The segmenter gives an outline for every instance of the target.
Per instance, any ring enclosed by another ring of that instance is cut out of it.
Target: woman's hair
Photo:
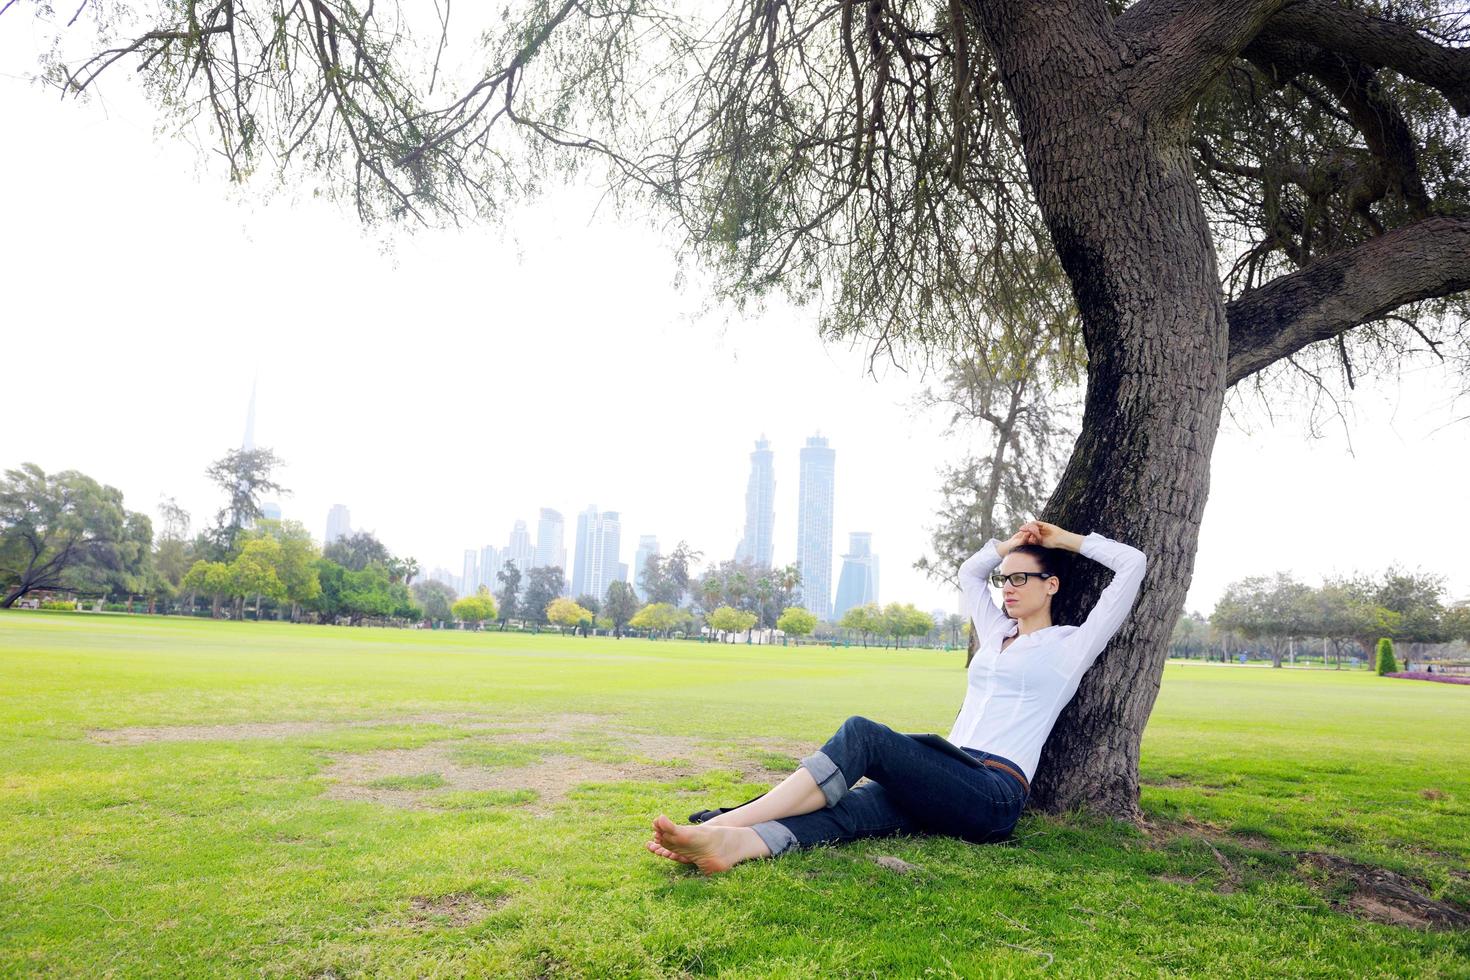
[[[1025,544],[1014,547],[1009,554],[1022,554],[1035,558],[1040,570],[1050,576],[1054,575],[1061,578],[1063,570],[1062,565],[1055,550],[1036,545]]]

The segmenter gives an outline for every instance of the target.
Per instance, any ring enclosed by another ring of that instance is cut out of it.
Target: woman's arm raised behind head
[[[993,601],[987,588],[987,576],[1001,563],[1001,557],[997,549],[998,541],[993,538],[961,565],[958,576],[961,588],[964,610],[973,621],[977,639],[982,641],[991,631],[1009,623],[1009,618]]]
[[[1083,669],[1091,665],[1126,619],[1138,595],[1147,565],[1146,555],[1138,549],[1094,532],[1083,538],[1079,553],[1114,570],[1113,579],[1101,594],[1086,620],[1072,638],[1083,661]]]

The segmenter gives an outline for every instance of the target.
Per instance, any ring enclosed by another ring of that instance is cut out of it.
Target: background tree
[[[1209,622],[1202,614],[1195,612],[1188,612],[1180,616],[1171,635],[1170,642],[1170,655],[1188,659],[1205,649],[1208,642]]]
[[[798,638],[810,635],[818,622],[815,614],[801,606],[792,606],[784,609],[777,621],[776,628],[789,635]]]
[[[546,607],[546,615],[548,620],[564,630],[568,628],[575,628],[586,622],[590,622],[595,614],[570,598],[559,597],[552,600]]]
[[[276,571],[282,561],[282,548],[276,540],[268,535],[244,540],[241,552],[229,565],[231,593],[236,599],[236,618],[243,618],[244,601],[254,595],[255,617],[257,621],[261,619],[263,597],[278,602],[286,598],[287,590]]]
[[[964,642],[968,643],[969,623],[968,617],[960,614],[950,614],[944,619],[943,628],[947,644],[957,646]]]
[[[1394,651],[1394,645],[1392,639],[1386,637],[1379,639],[1376,650],[1376,662],[1375,667],[1377,675],[1396,673],[1398,669]]]
[[[201,594],[208,596],[211,600],[211,616],[218,619],[222,601],[229,594],[231,586],[230,570],[225,563],[200,560],[194,563],[181,581],[181,588],[189,595],[188,612],[193,613],[193,596]]]
[[[449,620],[453,615],[451,607],[456,598],[456,593],[452,588],[444,583],[432,579],[413,583],[410,590],[419,605],[423,607],[425,618],[435,622],[443,622]]]
[[[702,552],[693,549],[682,539],[669,555],[650,555],[646,561],[644,569],[640,570],[639,582],[650,603],[666,603],[677,607],[683,603],[690,586],[691,565],[702,557]]]
[[[1424,645],[1447,642],[1451,638],[1443,623],[1444,576],[1436,573],[1411,572],[1392,566],[1384,572],[1374,597],[1377,604],[1397,615],[1397,621],[1389,634],[1396,642],[1395,646],[1406,643],[1405,658],[1412,662],[1419,659]]]
[[[839,0],[797,5],[728,0],[706,22],[604,3],[528,4],[509,10],[460,98],[429,105],[447,25],[433,26],[440,43],[420,43],[374,6],[285,7],[227,0],[209,7],[141,2],[138,16],[89,10],[102,50],[77,64],[50,63],[48,77],[72,93],[86,92],[110,64],[134,64],[152,96],[184,118],[202,117],[233,176],[266,170],[336,186],[366,220],[432,220],[491,213],[570,153],[605,162],[623,186],[666,209],[727,295],[756,298],[774,289],[818,302],[825,336],[867,338],[875,355],[1006,343],[1003,320],[982,336],[955,336],[983,318],[958,315],[998,296],[1024,306],[1051,257],[1068,279],[1088,371],[1080,436],[1040,518],[1128,540],[1151,557],[1139,603],[1052,728],[1033,781],[1032,805],[1059,812],[1079,806],[1138,820],[1138,749],[1193,568],[1214,443],[1228,391],[1244,381],[1265,395],[1299,383],[1324,392],[1378,366],[1392,370],[1418,352],[1465,364],[1463,305],[1470,277],[1466,22],[1457,3],[1312,0],[972,0],[945,6],[882,2],[861,10]],[[1053,609],[1058,622],[1078,621],[1108,576],[1083,562]]]
[[[242,530],[249,527],[262,515],[261,500],[267,495],[289,495],[290,491],[274,479],[274,471],[285,463],[271,449],[263,448],[232,450],[206,468],[206,476],[226,494],[226,504],[217,513],[210,537],[219,553],[230,554],[236,550],[236,538]]]
[[[594,617],[600,613],[602,604],[598,598],[589,594],[583,594],[576,599],[577,604],[588,611]]]
[[[28,463],[6,471],[0,487],[0,608],[9,608],[21,597],[36,589],[105,590],[109,584],[142,576],[151,552],[151,522],[145,515],[125,510],[121,492],[76,471],[63,471],[48,476],[37,465]]]
[[[154,544],[153,563],[160,577],[175,589],[179,588],[185,575],[195,560],[189,537],[191,519],[189,514],[174,498],[168,497],[159,502],[158,511],[161,519],[159,531]]]
[[[1470,644],[1470,599],[1455,604],[1446,610],[1443,623],[1446,632],[1452,639],[1463,643]]]
[[[362,571],[375,561],[390,569],[390,579],[393,562],[397,561],[385,545],[370,531],[360,531],[344,535],[325,547],[322,552],[323,556],[354,572]]]
[[[505,562],[501,570],[497,572],[497,579],[501,587],[495,595],[498,601],[500,621],[503,627],[507,620],[517,614],[517,596],[521,585],[522,573],[513,560]]]
[[[661,633],[667,637],[672,631],[684,623],[686,615],[671,603],[660,602],[647,604],[630,618],[629,625],[635,628],[649,631],[650,634]]]
[[[299,619],[302,606],[314,601],[321,593],[317,562],[320,555],[310,532],[300,522],[263,519],[240,537],[246,542],[261,539],[273,540],[278,547],[272,552],[273,568],[284,589],[283,599],[290,604],[290,618],[293,622]]]
[[[845,612],[838,625],[861,636],[864,648],[868,645],[868,637],[875,633],[881,633],[884,627],[881,609],[875,603],[852,607]]]
[[[487,587],[481,585],[476,594],[460,599],[452,604],[452,613],[455,618],[478,628],[482,623],[494,620],[498,614],[495,600]]]
[[[776,590],[773,600],[776,607],[783,610],[800,605],[802,596],[800,588],[802,581],[800,570],[796,564],[788,564],[776,570],[774,578]]]
[[[519,607],[521,617],[531,622],[543,624],[547,622],[547,605],[565,591],[565,583],[562,569],[558,566],[531,568],[526,577],[526,583],[521,596]]]
[[[397,557],[390,557],[385,563],[392,582],[411,585],[414,579],[420,572],[419,564],[416,558],[410,556],[401,558]]]
[[[601,609],[602,614],[611,621],[615,637],[621,638],[621,630],[638,610],[640,603],[630,583],[615,580],[609,584]]]
[[[948,436],[962,436],[967,445],[977,442],[986,447],[983,453],[970,452],[941,469],[939,524],[931,529],[933,555],[921,557],[914,565],[934,579],[957,587],[958,566],[992,537],[1005,537],[1039,513],[1060,472],[1075,435],[1075,419],[1081,407],[1074,393],[1082,366],[1071,304],[1064,295],[1058,269],[1049,280],[1050,291],[1034,304],[1044,315],[1009,316],[1006,310],[993,310],[1010,328],[1006,345],[966,345],[966,353],[949,361],[938,387],[926,388],[919,400],[919,407],[948,414]]]
[[[755,614],[728,606],[718,606],[707,615],[707,623],[710,629],[722,634],[731,634],[743,632],[747,632],[754,627],[756,620]]]
[[[1232,583],[1217,603],[1211,619],[1216,625],[1239,633],[1250,641],[1265,644],[1274,667],[1281,667],[1289,644],[1307,634],[1309,588],[1286,573],[1278,573],[1273,576],[1254,576]]]

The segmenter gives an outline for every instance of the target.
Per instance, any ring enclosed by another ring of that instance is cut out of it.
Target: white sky
[[[152,138],[153,120],[117,76],[93,104],[60,103],[28,82],[30,47],[5,33],[26,19],[0,22],[0,131],[11,135],[0,161],[0,355],[6,423],[0,430],[0,469],[31,460],[48,471],[75,468],[122,489],[129,507],[152,513],[161,493],[176,496],[203,527],[219,504],[202,470],[240,442],[252,379],[259,377],[256,440],[285,458],[283,512],[321,536],[332,503],[348,504],[354,527],[374,530],[393,551],[458,571],[464,548],[504,544],[515,518],[534,526],[541,505],[561,509],[570,529],[588,503],[623,513],[623,561],[631,562],[639,533],[656,533],[666,549],[682,537],[714,559],[730,558],[741,535],[749,450],[763,432],[777,453],[776,563],[794,560],[799,446],[819,429],[837,451],[833,589],[849,531],[870,530],[881,561],[881,599],[954,609],[954,596],[910,568],[927,546],[940,461],[965,447],[941,436],[942,417],[915,417],[910,404],[922,380],[892,369],[870,379],[863,351],[821,344],[811,311],[778,307],[748,318],[707,312],[698,285],[677,291],[671,248],[643,224],[593,216],[594,195],[570,190],[517,213],[504,231],[418,232],[386,249],[351,216],[318,202],[237,194],[202,168],[193,148]],[[1248,415],[1222,429],[1188,608],[1208,612],[1227,583],[1245,575],[1288,569],[1313,584],[1324,574],[1399,564],[1447,573],[1452,598],[1470,597],[1469,453],[1466,404],[1450,404],[1451,379],[1429,367],[1396,384],[1358,390],[1350,456],[1340,424],[1314,442],[1300,417]]]

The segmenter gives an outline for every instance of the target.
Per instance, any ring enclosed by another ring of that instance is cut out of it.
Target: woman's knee
[[[883,727],[878,723],[862,716],[851,716],[842,723],[842,729],[850,733],[861,734],[870,733]]]

